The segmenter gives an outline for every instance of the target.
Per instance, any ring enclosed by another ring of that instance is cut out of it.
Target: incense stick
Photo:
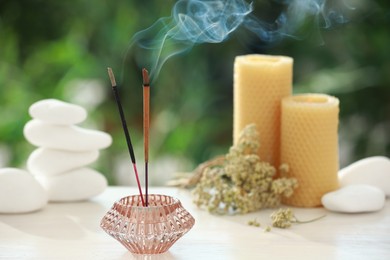
[[[133,146],[131,140],[124,114],[123,110],[119,96],[115,79],[112,69],[109,66],[108,71],[108,73],[111,83],[113,91],[118,108],[120,115],[121,120],[123,129],[125,135],[129,153],[133,166],[133,168],[135,175],[139,191],[141,200],[143,206],[145,206],[145,204],[139,179],[138,171],[137,170],[136,163]]]
[[[148,205],[148,172],[149,150],[149,140],[150,108],[150,89],[148,72],[145,68],[142,70],[143,80],[143,108],[144,130],[144,147],[145,169],[145,201],[147,207]]]

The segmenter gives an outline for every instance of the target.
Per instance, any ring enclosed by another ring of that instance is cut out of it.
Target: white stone
[[[342,187],[353,184],[366,184],[378,187],[378,188],[382,189],[387,196],[390,196],[390,159],[386,157],[382,156],[377,156],[373,157],[369,157],[358,161],[344,168],[339,171],[339,176],[340,184]]]
[[[99,151],[97,150],[81,152],[71,152],[67,151],[48,148],[38,148],[31,153],[27,161],[27,168],[32,174],[37,175],[55,175],[78,168],[86,166],[96,161],[99,155]]]
[[[28,142],[36,146],[71,151],[86,151],[103,149],[111,145],[112,139],[110,135],[104,132],[95,130],[85,129],[77,126],[57,125],[49,124],[39,120],[33,119],[26,123],[24,130],[24,135]]]
[[[34,118],[39,119],[48,123],[66,125],[70,125],[79,123],[85,120],[87,116],[87,111],[83,107],[73,104],[54,99],[44,99],[46,100],[41,100],[31,105],[29,109],[29,114]]]
[[[48,192],[49,201],[58,202],[64,202],[79,201],[88,199],[97,195],[101,193],[106,189],[107,185],[107,181],[105,177],[101,174],[93,169],[87,168],[80,168],[75,170],[64,173],[59,175],[51,176],[37,176],[37,179]]]
[[[385,196],[384,192],[380,189],[374,186],[361,184],[356,185],[351,185],[341,188],[338,190],[325,194],[322,198],[322,203],[325,208],[331,211],[341,212],[346,213],[353,213],[368,212],[377,211],[383,208],[385,201]]]
[[[23,170],[15,168],[4,168],[0,170],[0,213],[25,213],[39,210],[47,204],[48,199],[46,191],[44,189],[31,174]]]

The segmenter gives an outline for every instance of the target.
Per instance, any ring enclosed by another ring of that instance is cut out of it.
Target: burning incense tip
[[[142,71],[143,81],[143,85],[145,86],[149,86],[149,81],[150,83],[149,78],[148,72],[144,67]]]
[[[108,72],[112,87],[115,87],[116,85],[116,83],[113,71],[112,70],[109,66],[108,69],[107,67]]]

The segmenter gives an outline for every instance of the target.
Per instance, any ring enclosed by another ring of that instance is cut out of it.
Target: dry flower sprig
[[[282,208],[271,214],[272,224],[273,227],[283,228],[289,228],[294,223],[302,224],[303,223],[309,223],[320,219],[326,216],[326,215],[321,216],[317,218],[306,221],[301,221],[296,218],[293,211],[289,208],[282,209]]]
[[[261,226],[260,222],[257,221],[257,219],[253,219],[255,220],[250,220],[248,221],[248,225],[252,226],[259,227]]]
[[[199,180],[193,192],[194,196],[194,201],[198,206],[207,208],[210,212],[222,214],[246,213],[258,210],[264,208],[272,208],[280,205],[282,196],[290,197],[298,184],[295,178],[282,177],[278,179],[274,179],[277,170],[269,163],[261,161],[258,155],[259,143],[258,133],[254,124],[251,124],[244,128],[240,135],[238,142],[230,148],[229,152],[219,164],[213,164],[203,170]],[[288,165],[281,165],[281,176],[285,176],[288,169]]]
[[[270,228],[272,227],[268,225],[264,230],[264,232],[270,232],[272,228]]]

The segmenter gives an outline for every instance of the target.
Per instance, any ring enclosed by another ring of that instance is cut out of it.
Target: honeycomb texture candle
[[[282,101],[281,130],[281,162],[285,162],[289,164],[291,177],[297,178],[299,186],[294,192],[293,196],[284,200],[285,204],[301,207],[315,207],[321,205],[321,197],[326,193],[334,190],[338,188],[338,179],[337,175],[339,166],[338,161],[338,124],[339,102],[337,98],[322,94],[303,94],[284,98]]]
[[[234,67],[234,116],[233,137],[234,143],[237,143],[240,131],[248,124],[255,123],[259,132],[260,144],[259,155],[262,161],[266,161],[277,167],[279,166],[280,143],[280,106],[282,98],[290,96],[292,91],[292,74],[293,58],[282,56],[259,55],[254,54],[236,57]]]

